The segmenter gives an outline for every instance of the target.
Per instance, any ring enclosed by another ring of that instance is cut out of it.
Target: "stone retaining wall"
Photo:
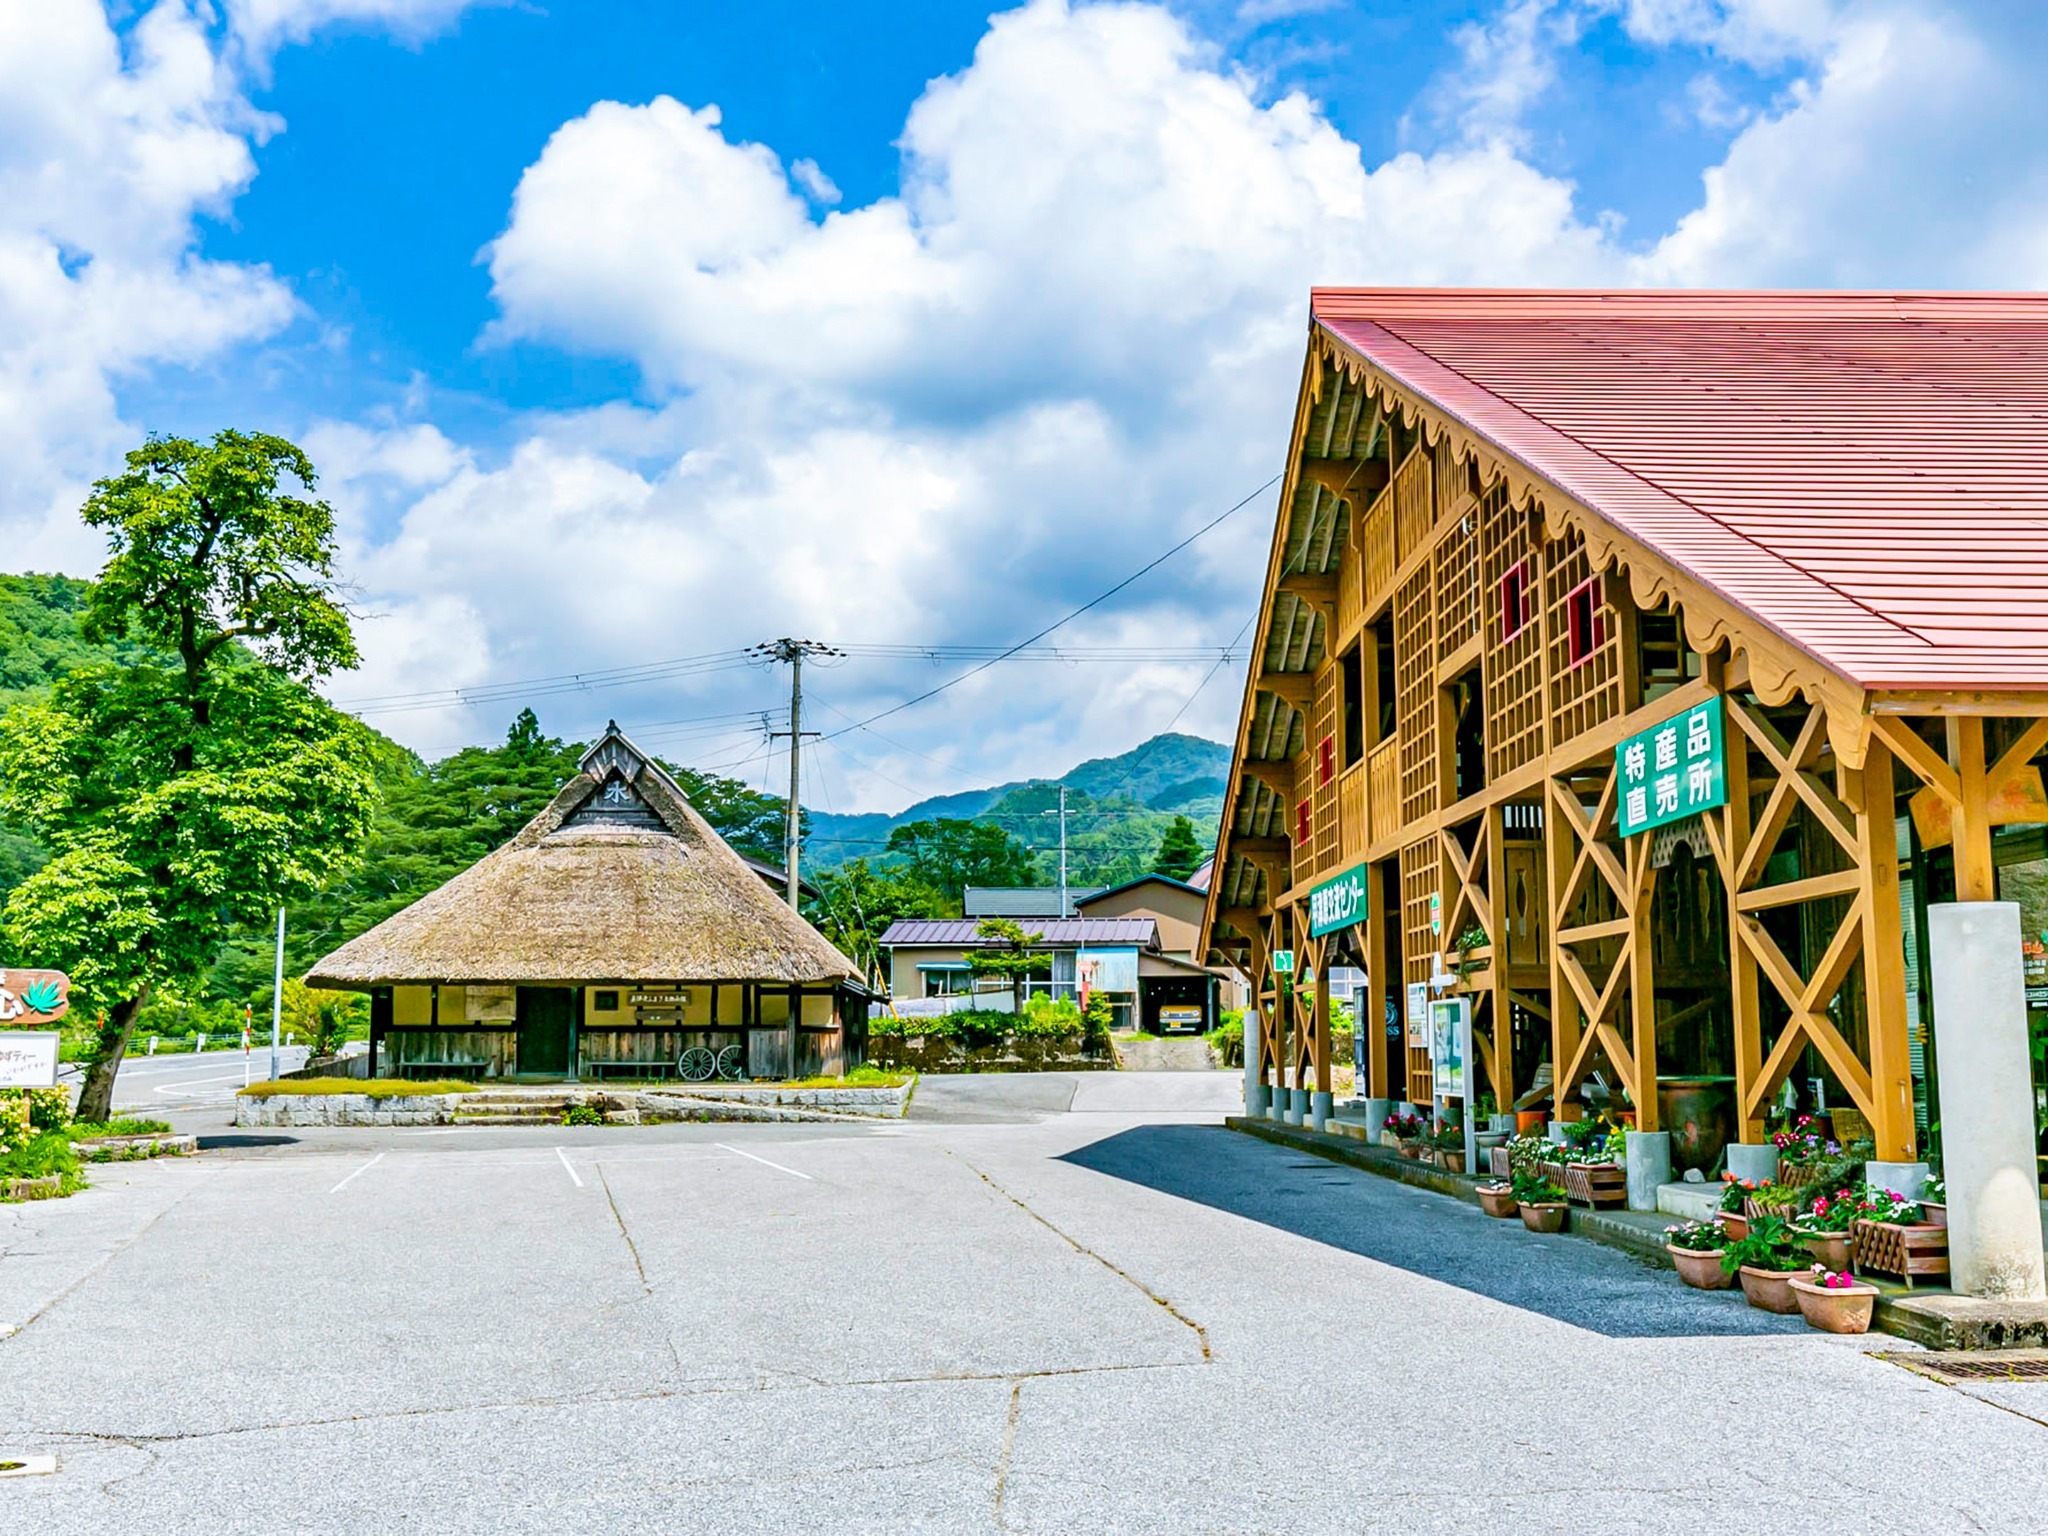
[[[379,1099],[363,1094],[280,1094],[265,1096],[237,1096],[235,1123],[238,1127],[282,1127],[436,1125],[448,1123],[462,1095],[418,1095]]]
[[[645,1120],[670,1119],[792,1120],[844,1118],[899,1118],[904,1114],[912,1084],[893,1087],[795,1088],[695,1085],[637,1092],[564,1085],[535,1090],[535,1097],[567,1104],[588,1103],[605,1110],[627,1109]],[[461,1110],[486,1108],[481,1097],[465,1094],[437,1094],[376,1098],[363,1094],[238,1096],[235,1123],[239,1127],[425,1126],[453,1123]],[[501,1111],[517,1105],[517,1089],[493,1088],[487,1106]]]

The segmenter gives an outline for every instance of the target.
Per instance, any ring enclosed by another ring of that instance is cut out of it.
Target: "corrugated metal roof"
[[[968,887],[964,889],[962,906],[967,917],[1057,917],[1061,915],[1062,896],[1058,887]],[[1065,898],[1067,907],[1073,908],[1106,888],[1104,886],[1068,886]]]
[[[1157,942],[1157,926],[1152,918],[1125,918],[1101,919],[1055,919],[1030,922],[1025,931],[1040,935],[1040,942],[1050,946],[1154,946]],[[897,919],[878,941],[881,946],[937,945],[979,947],[988,942],[977,935],[977,919]]]
[[[1548,292],[1316,289],[1311,312],[1326,333],[1848,679],[1872,689],[2048,689],[2048,295]]]

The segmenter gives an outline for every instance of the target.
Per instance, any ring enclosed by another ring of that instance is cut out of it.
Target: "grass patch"
[[[347,1078],[311,1078],[272,1081],[253,1084],[240,1091],[240,1096],[262,1098],[276,1096],[321,1096],[358,1093],[377,1100],[395,1098],[476,1092],[477,1084],[454,1080],[431,1080],[419,1081],[379,1079],[363,1080]]]
[[[103,1123],[73,1122],[65,1129],[73,1141],[99,1138],[171,1134],[173,1127],[163,1120],[132,1117],[118,1117]]]
[[[755,1086],[791,1089],[872,1088],[894,1088],[912,1080],[914,1073],[889,1071],[865,1064],[841,1076],[820,1076],[781,1082],[764,1082]]]

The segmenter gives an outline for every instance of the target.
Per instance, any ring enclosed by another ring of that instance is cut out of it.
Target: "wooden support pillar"
[[[1395,979],[1388,976],[1386,885],[1381,865],[1369,865],[1366,872],[1367,892],[1364,934],[1367,986],[1363,1000],[1355,1011],[1354,1028],[1365,1032],[1367,1079],[1364,1089],[1367,1097],[1389,1098],[1386,1039],[1384,1025],[1386,996]]]
[[[1862,769],[1857,822],[1858,858],[1863,877],[1864,943],[1862,955],[1872,1104],[1872,1130],[1879,1161],[1913,1162],[1916,1142],[1909,1052],[1904,945],[1897,858],[1895,788],[1892,751],[1885,742],[1873,734]]]
[[[1949,757],[1960,781],[1961,805],[1953,820],[1956,899],[1960,902],[1995,901],[1996,883],[1992,855],[1983,718],[1974,716],[1952,716],[1947,719]]]
[[[1545,899],[1549,907],[1550,961],[1551,1059],[1553,1082],[1553,1118],[1563,1120],[1579,1119],[1578,1104],[1567,1097],[1562,1080],[1570,1064],[1576,1059],[1582,1035],[1582,1016],[1578,998],[1564,972],[1563,946],[1558,936],[1567,925],[1561,899],[1574,867],[1573,834],[1558,806],[1558,799],[1571,789],[1547,780],[1544,825],[1547,868]]]
[[[1312,1018],[1312,1061],[1315,1091],[1326,1094],[1332,1091],[1329,958],[1331,947],[1327,939],[1314,940],[1315,966],[1315,987]]]
[[[1485,872],[1488,907],[1492,922],[1489,936],[1491,951],[1489,1002],[1492,1035],[1491,1082],[1498,1112],[1511,1113],[1516,1087],[1508,965],[1510,914],[1505,863],[1505,806],[1496,802],[1485,810],[1486,867]]]
[[[1652,837],[1638,833],[1625,861],[1630,876],[1629,981],[1632,1030],[1631,1053],[1634,1059],[1636,1127],[1644,1131],[1658,1131],[1659,1123],[1656,1022],[1652,925],[1656,871],[1651,862]]]
[[[1731,1002],[1736,1083],[1736,1140],[1749,1144],[1760,1144],[1765,1136],[1763,1119],[1744,1113],[1751,1091],[1763,1071],[1759,980],[1756,959],[1742,933],[1742,915],[1739,908],[1740,872],[1752,839],[1752,805],[1748,768],[1750,750],[1747,736],[1738,729],[1725,732],[1726,750],[1725,772],[1727,789],[1723,873],[1731,973]]]

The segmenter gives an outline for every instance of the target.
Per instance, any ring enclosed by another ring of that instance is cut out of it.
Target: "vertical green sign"
[[[1310,935],[1315,938],[1351,926],[1363,920],[1367,914],[1367,865],[1358,865],[1313,887],[1309,894]]]
[[[1617,796],[1616,831],[1625,838],[1726,804],[1723,704],[1719,695],[1621,742],[1616,749]]]

